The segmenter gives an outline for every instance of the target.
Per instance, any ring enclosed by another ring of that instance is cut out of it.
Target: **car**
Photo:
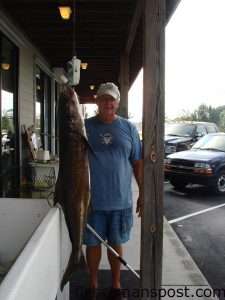
[[[165,157],[169,154],[190,149],[194,144],[196,142],[205,135],[209,133],[214,133],[218,132],[218,129],[216,124],[207,122],[178,122],[174,123],[169,123],[165,128],[164,149]]]
[[[170,182],[176,189],[184,189],[188,183],[210,186],[214,189],[215,193],[221,195],[225,195],[225,133],[215,133],[211,134],[208,134],[203,137],[189,150],[184,151],[171,154],[167,156],[164,160],[164,168],[166,177]]]

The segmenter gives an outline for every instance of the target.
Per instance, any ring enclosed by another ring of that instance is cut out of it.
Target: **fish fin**
[[[78,263],[74,263],[74,251],[72,251],[70,257],[67,267],[64,273],[63,277],[61,281],[60,287],[61,291],[62,291],[64,287],[67,283],[67,282],[71,280],[75,273],[79,271],[86,272],[88,272],[87,264],[82,250],[81,257]]]
[[[100,163],[100,162],[99,158],[98,158],[96,153],[90,144],[85,136],[83,136],[83,140],[84,144],[86,147],[96,159],[99,163]]]

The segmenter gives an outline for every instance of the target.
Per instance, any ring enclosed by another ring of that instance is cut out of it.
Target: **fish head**
[[[67,86],[66,85],[61,93],[59,99],[58,114],[58,118],[60,122],[63,132],[71,136],[75,140],[80,136],[86,135],[84,123],[84,119],[80,109],[80,106],[77,94],[76,93],[71,87]]]

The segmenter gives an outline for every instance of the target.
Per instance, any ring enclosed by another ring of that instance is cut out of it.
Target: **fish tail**
[[[74,251],[72,251],[67,267],[64,273],[63,277],[61,281],[60,287],[61,291],[62,291],[67,282],[71,280],[76,271],[83,271],[87,272],[88,270],[85,258],[82,250],[81,258],[78,263],[74,263]]]

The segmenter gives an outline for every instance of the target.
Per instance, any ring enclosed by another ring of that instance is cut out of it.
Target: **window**
[[[207,134],[206,129],[204,125],[198,125],[196,130],[196,134],[204,135]]]
[[[216,127],[213,125],[208,125],[206,126],[207,128],[208,133],[213,133],[217,132]]]
[[[35,122],[35,126],[37,134],[41,137],[41,139],[42,145],[45,150],[51,150],[51,137],[50,139],[51,131],[51,79],[40,67],[36,66],[36,101]]]
[[[10,41],[6,37],[0,33],[0,55],[1,59],[0,74],[0,112],[1,116],[0,121],[1,136],[0,134],[1,144],[1,152],[0,167],[1,173],[5,173],[0,184],[0,192],[1,196],[8,197],[6,192],[8,188],[12,183],[13,179],[14,169],[17,164],[18,166],[19,158],[18,133],[18,90],[17,86],[18,78],[18,48]]]

